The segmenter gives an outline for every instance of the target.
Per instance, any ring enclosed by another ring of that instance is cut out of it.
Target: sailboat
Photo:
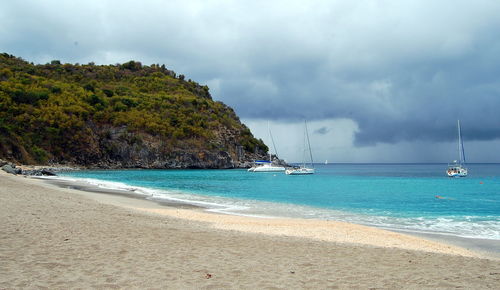
[[[285,171],[285,167],[278,165],[274,165],[271,161],[263,160],[258,160],[260,161],[255,161],[255,166],[249,169],[248,170],[248,171],[253,172],[280,172]]]
[[[446,172],[449,177],[466,177],[468,173],[468,171],[466,167],[465,166],[465,156],[462,138],[461,135],[461,131],[460,124],[459,120],[457,120],[458,132],[458,152],[459,158],[458,160],[454,160],[453,163],[449,164]]]
[[[303,162],[301,166],[293,167],[294,168],[289,168],[284,172],[288,175],[301,175],[314,174],[315,170],[313,164],[312,152],[311,150],[306,121],[304,121],[304,129],[305,127],[304,136],[304,147]],[[310,162],[309,166],[310,167],[306,166],[306,160],[307,150],[309,153]],[[306,145],[307,143],[307,147],[306,149]]]
[[[285,171],[285,167],[278,165],[273,164],[272,155],[270,151],[269,153],[269,161],[265,160],[259,160],[255,161],[255,165],[247,170],[250,172],[281,172]],[[268,129],[275,153],[276,159],[277,157],[277,152],[273,137],[270,129],[269,122],[268,125]]]

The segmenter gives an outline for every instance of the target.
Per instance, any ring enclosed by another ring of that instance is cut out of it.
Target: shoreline
[[[496,240],[483,239],[475,238],[469,238],[443,234],[437,233],[425,233],[413,231],[405,231],[401,230],[387,229],[390,231],[410,235],[416,237],[441,243],[449,244],[455,246],[469,250],[480,255],[480,257],[484,257],[490,259],[500,260],[500,241]]]
[[[114,189],[104,188],[81,181],[74,181],[62,178],[54,179],[50,178],[30,177],[36,179],[40,179],[48,183],[64,188],[69,188],[91,193],[115,195],[117,198],[121,197],[137,199],[160,205],[159,209],[154,206],[154,210],[149,209],[145,204],[141,210],[148,212],[155,212],[161,215],[173,216],[173,214],[167,211],[160,211],[163,207],[193,210],[212,215],[228,215],[237,218],[254,218],[260,220],[284,220],[291,225],[295,221],[326,222],[334,222],[387,231],[393,233],[397,233],[412,237],[447,245],[461,248],[471,252],[480,257],[500,260],[500,241],[494,240],[475,238],[469,238],[437,233],[428,233],[387,228],[383,228],[367,225],[354,224],[346,222],[296,218],[256,216],[240,215],[235,213],[210,211],[210,208],[182,201],[171,201],[155,199],[148,199],[147,196],[123,189]],[[185,213],[182,215],[174,215],[177,217],[191,219],[193,215],[189,213]],[[210,220],[210,216],[200,216],[197,218],[199,221]],[[96,200],[102,202],[103,198],[98,196],[92,196]],[[132,206],[128,203],[126,203],[128,208]],[[111,205],[110,199],[106,199]],[[374,245],[380,247],[380,243]],[[120,206],[120,201],[118,204],[113,204]],[[247,229],[238,229],[244,231]]]
[[[40,178],[32,177],[61,188],[75,189],[77,193],[101,203],[122,207],[149,214],[153,214],[198,222],[209,222],[211,227],[218,229],[282,236],[289,236],[331,242],[353,244],[364,246],[376,247],[399,248],[404,249],[492,259],[500,259],[500,255],[482,250],[470,250],[462,244],[453,243],[453,240],[421,235],[413,232],[401,232],[345,222],[310,219],[271,217],[252,217],[241,215],[208,211],[208,208],[184,202],[180,202],[150,199],[132,191],[117,189],[109,189],[79,181],[73,181],[64,179]]]
[[[105,194],[60,187],[37,179],[0,173],[0,255],[2,262],[0,269],[0,285],[6,288],[45,288],[56,289],[79,288],[167,288],[172,289],[189,288],[193,289],[250,288],[312,288],[316,289],[335,288],[409,288],[413,289],[432,288],[445,288],[494,289],[500,282],[500,261],[478,257],[472,252],[448,245],[378,229],[336,222],[283,219],[260,219],[202,212],[199,208],[181,208],[177,205],[167,206],[143,199],[126,197],[121,194]]]

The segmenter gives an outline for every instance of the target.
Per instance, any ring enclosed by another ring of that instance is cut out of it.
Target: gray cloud
[[[327,134],[330,130],[330,129],[326,127],[322,127],[318,129],[313,132],[313,133],[323,135]]]
[[[500,2],[492,1],[321,1],[305,4],[301,1],[259,1],[248,3],[209,1],[164,2],[160,1],[93,1],[10,1],[4,4],[0,16],[0,50],[37,62],[44,63],[56,58],[64,62],[116,63],[136,59],[146,64],[163,63],[172,69],[202,83],[217,84],[212,90],[215,98],[232,106],[243,119],[273,119],[280,122],[342,118],[353,119],[359,126],[354,142],[357,146],[369,146],[379,143],[396,143],[404,141],[450,141],[456,138],[456,119],[462,120],[465,140],[491,140],[500,138],[500,40],[497,35],[500,30]]]

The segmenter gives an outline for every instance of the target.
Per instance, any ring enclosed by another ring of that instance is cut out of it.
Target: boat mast
[[[458,147],[459,145],[459,152],[460,164],[465,164],[465,156],[463,142],[461,135],[461,129],[459,120],[457,120],[458,130],[458,134],[459,142]]]
[[[305,133],[307,137],[307,140],[309,152],[311,163],[311,167],[314,167],[313,163],[312,150],[311,152],[310,142],[308,134],[307,123],[305,119]]]
[[[268,129],[270,137],[272,142],[276,157],[278,156],[277,150],[275,144],[270,128],[270,125],[268,120]],[[270,160],[272,163],[271,152],[269,153],[270,157]]]
[[[306,131],[304,127],[303,136],[303,147],[302,154],[303,152],[302,161],[302,168],[305,168],[306,166],[306,149],[307,151],[306,142],[307,142],[306,139]]]

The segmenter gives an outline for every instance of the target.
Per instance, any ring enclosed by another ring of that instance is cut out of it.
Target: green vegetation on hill
[[[159,65],[146,66],[134,61],[116,65],[74,64],[63,64],[56,60],[44,65],[35,65],[5,53],[0,55],[0,156],[25,163],[73,162],[85,165],[95,163],[98,158],[113,158],[117,144],[133,144],[137,150],[150,143],[161,142],[162,155],[176,150],[225,151],[234,156],[238,147],[243,148],[244,153],[267,152],[268,148],[261,140],[255,139],[249,129],[241,123],[233,110],[224,104],[212,100],[207,86],[203,86]],[[105,142],[121,138],[122,143]]]

